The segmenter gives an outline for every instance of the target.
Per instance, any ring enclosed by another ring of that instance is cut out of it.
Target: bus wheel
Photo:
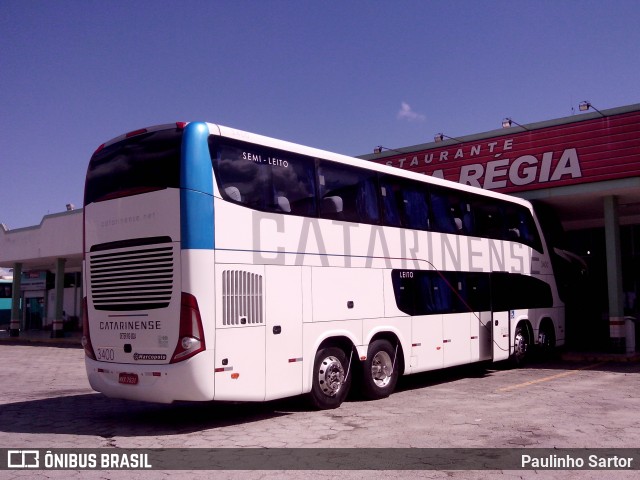
[[[312,384],[312,388],[310,396],[312,404],[319,409],[331,409],[339,407],[346,397],[348,393],[351,382],[351,376],[349,369],[348,361],[344,352],[337,347],[321,348],[316,354],[314,364]]]
[[[514,366],[519,367],[523,365],[526,359],[529,347],[529,339],[526,330],[522,326],[518,325],[515,331],[514,343],[514,347],[513,352],[510,359]]]
[[[543,359],[548,360],[552,358],[555,350],[555,346],[556,342],[555,338],[555,334],[552,323],[547,323],[540,330],[538,338],[540,350]]]
[[[394,391],[398,378],[398,366],[396,349],[386,340],[376,340],[369,345],[367,356],[363,369],[363,395],[369,399],[375,399],[386,398]]]

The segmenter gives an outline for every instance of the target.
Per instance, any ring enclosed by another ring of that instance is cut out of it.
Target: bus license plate
[[[119,383],[122,384],[134,385],[138,384],[138,375],[133,373],[120,373],[119,376]]]

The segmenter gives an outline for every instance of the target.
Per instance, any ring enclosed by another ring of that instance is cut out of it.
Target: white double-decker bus
[[[91,158],[86,181],[84,207],[85,348],[87,374],[92,387],[108,396],[156,402],[225,400],[257,402],[307,393],[317,408],[338,408],[352,387],[373,400],[392,394],[399,376],[479,361],[522,360],[532,345],[554,346],[564,343],[564,306],[559,299],[548,250],[530,204],[522,200],[389,167],[212,124],[197,122],[147,128],[118,137],[101,146]]]

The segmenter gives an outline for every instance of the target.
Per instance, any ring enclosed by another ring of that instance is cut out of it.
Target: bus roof
[[[427,183],[481,195],[520,204],[532,209],[529,201],[516,197],[435,177],[417,173],[382,164],[298,144],[215,124],[208,123],[210,134],[226,137],[298,153],[305,155],[334,161],[393,175],[416,180]]]
[[[282,150],[286,150],[304,155],[330,160],[379,172],[415,180],[431,184],[515,203],[525,206],[532,210],[530,202],[520,198],[484,189],[410,171],[349,156],[269,137],[208,122],[202,122],[206,124],[210,135],[220,136],[257,144]],[[115,137],[101,145],[96,152],[107,146],[114,144],[136,135],[167,129],[184,128],[190,123],[197,122],[177,122],[169,124],[163,124],[147,127],[129,132]]]

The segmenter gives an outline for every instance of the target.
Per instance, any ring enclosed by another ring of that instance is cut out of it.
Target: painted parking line
[[[501,388],[496,390],[498,392],[505,392],[537,384],[552,381],[561,378],[577,374],[581,371],[590,369],[595,368],[602,365],[608,363],[605,361],[586,366],[578,369],[565,372],[558,374],[545,377],[530,381]]]

